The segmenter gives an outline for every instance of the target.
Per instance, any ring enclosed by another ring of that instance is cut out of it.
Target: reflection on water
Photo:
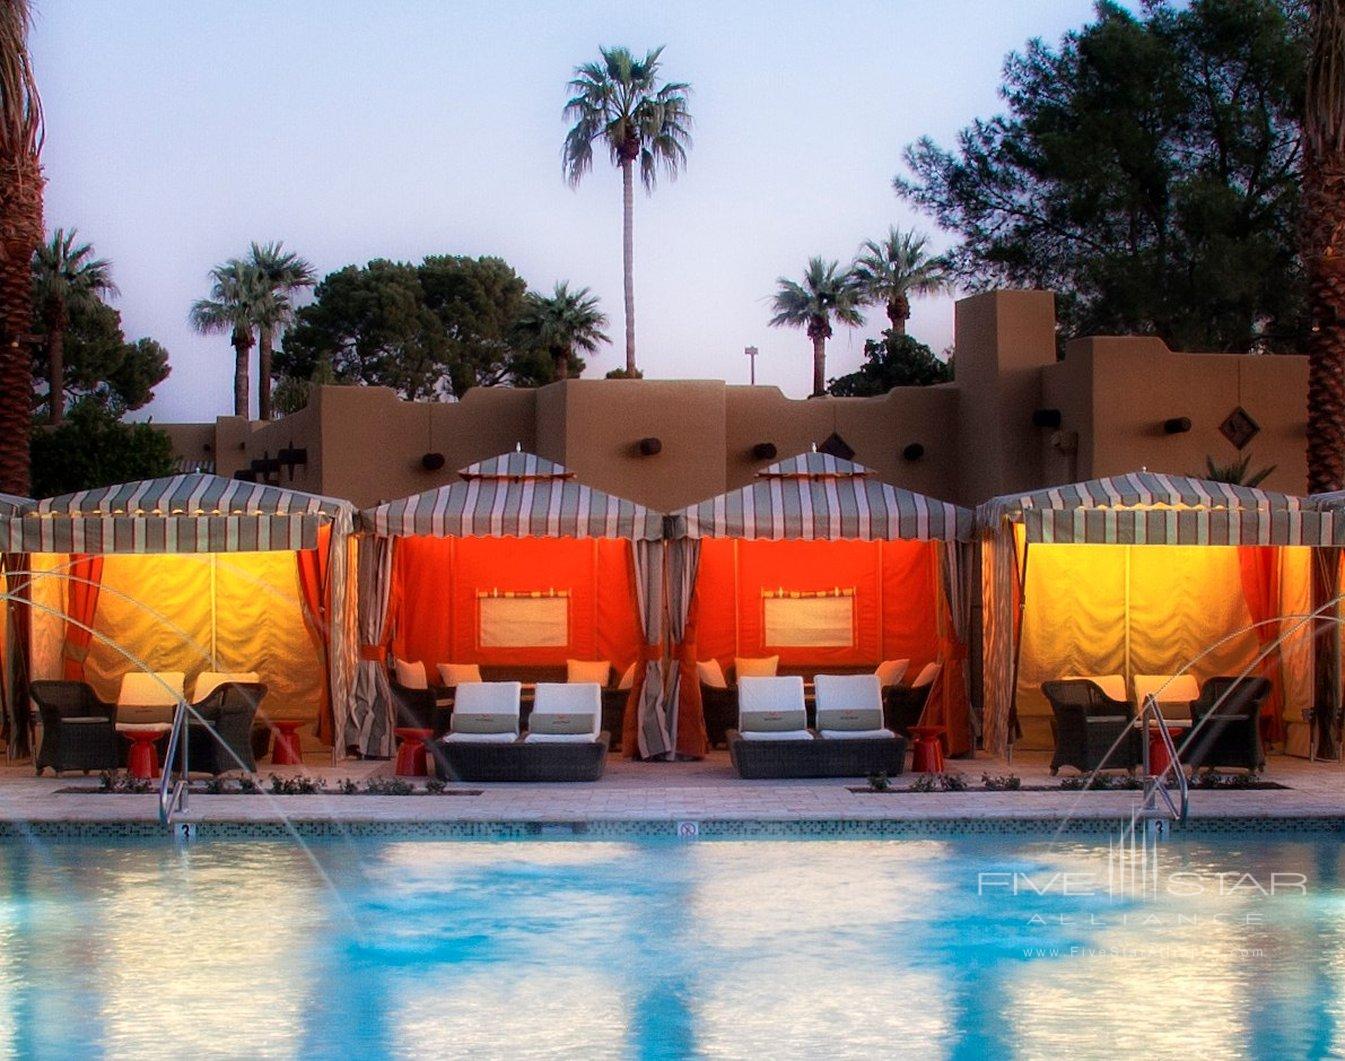
[[[313,848],[340,893],[339,903],[315,867],[293,845],[277,842],[7,844],[0,849],[0,1048],[6,1056],[163,1053],[226,1056],[546,1056],[623,1057],[1101,1055],[1133,1041],[1160,1055],[1302,1056],[1342,1049],[1345,947],[1339,844],[1328,839],[1280,842],[1261,839],[1171,842],[1163,847],[1157,899],[1111,889],[1107,844],[972,840],[613,843],[330,842]]]

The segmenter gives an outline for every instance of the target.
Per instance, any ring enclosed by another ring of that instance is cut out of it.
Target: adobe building
[[[956,381],[940,386],[898,388],[879,398],[788,399],[776,387],[735,385],[715,380],[568,380],[537,389],[476,388],[460,402],[406,402],[386,388],[322,386],[305,409],[270,423],[221,416],[214,424],[167,425],[180,464],[349,499],[362,507],[452,482],[459,468],[517,446],[563,464],[587,484],[666,512],[743,485],[773,460],[818,447],[859,461],[893,484],[969,506],[1001,494],[1137,470],[1203,474],[1207,455],[1222,465],[1250,452],[1253,469],[1275,465],[1265,487],[1298,494],[1305,489],[1307,359],[1302,357],[1178,353],[1153,338],[1088,337],[1068,343],[1064,360],[1057,360],[1053,294],[1039,291],[996,291],[959,300],[955,318]]]

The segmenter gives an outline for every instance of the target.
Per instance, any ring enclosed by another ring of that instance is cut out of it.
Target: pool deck
[[[479,822],[533,823],[730,821],[823,822],[1110,819],[1127,818],[1139,795],[1133,791],[1092,792],[1052,791],[989,792],[981,789],[981,775],[1015,773],[1027,786],[1060,784],[1049,776],[1044,753],[1020,753],[1011,767],[989,756],[949,763],[950,770],[964,775],[972,790],[964,792],[916,793],[903,791],[915,777],[908,774],[894,780],[894,793],[852,792],[865,783],[849,780],[743,781],[734,775],[725,752],[699,762],[636,763],[613,757],[602,781],[589,784],[451,784],[450,789],[471,789],[475,794],[431,796],[348,796],[192,795],[184,820],[202,822],[273,823],[285,821],[374,823]],[[157,820],[156,796],[98,793],[96,778],[73,774],[36,778],[28,763],[0,765],[0,823],[143,823]],[[1345,819],[1345,766],[1272,755],[1264,779],[1286,785],[1286,789],[1191,791],[1192,818]],[[260,766],[259,776],[308,774],[325,779],[333,787],[341,780],[392,776],[391,763],[366,761],[336,764],[312,756],[303,768]]]

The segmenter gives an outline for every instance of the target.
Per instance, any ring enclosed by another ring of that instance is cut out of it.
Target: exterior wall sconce
[[[640,454],[647,457],[656,455],[660,453],[662,449],[662,444],[660,439],[656,437],[647,437],[639,440],[637,444],[637,448]]]
[[[902,457],[907,461],[916,461],[921,459],[925,454],[925,447],[919,443],[911,443],[904,447],[902,451]]]
[[[751,452],[753,459],[761,461],[765,461],[774,460],[777,456],[778,450],[774,443],[767,442],[760,442],[753,446]]]
[[[421,458],[420,462],[423,469],[429,472],[434,472],[443,468],[446,462],[444,454],[437,452],[427,452]]]
[[[1062,415],[1060,409],[1050,408],[1042,408],[1034,411],[1032,415],[1033,426],[1038,428],[1059,429],[1062,423]]]
[[[1162,427],[1165,433],[1171,435],[1185,433],[1190,431],[1192,427],[1192,423],[1189,417],[1175,417],[1164,420]]]

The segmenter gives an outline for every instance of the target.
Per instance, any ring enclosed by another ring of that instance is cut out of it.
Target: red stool
[[[127,762],[129,775],[138,779],[157,779],[160,774],[156,743],[169,730],[168,726],[149,725],[151,726],[127,726],[119,727],[121,733],[131,741]]]
[[[1160,776],[1166,772],[1171,764],[1171,758],[1168,752],[1167,747],[1157,726],[1151,723],[1148,736],[1149,744],[1149,753],[1150,775],[1155,777]],[[1184,727],[1168,725],[1168,731],[1175,745],[1179,743],[1185,731]]]
[[[908,729],[912,742],[912,771],[916,773],[942,773],[944,766],[942,739],[946,729],[942,726],[913,726]]]
[[[426,776],[428,772],[425,742],[432,738],[433,733],[432,729],[416,728],[396,728],[393,733],[400,741],[396,760],[395,773],[399,776]]]
[[[302,765],[303,761],[300,746],[300,739],[296,731],[304,724],[304,720],[271,719],[269,723],[274,731],[271,759],[272,765]]]

